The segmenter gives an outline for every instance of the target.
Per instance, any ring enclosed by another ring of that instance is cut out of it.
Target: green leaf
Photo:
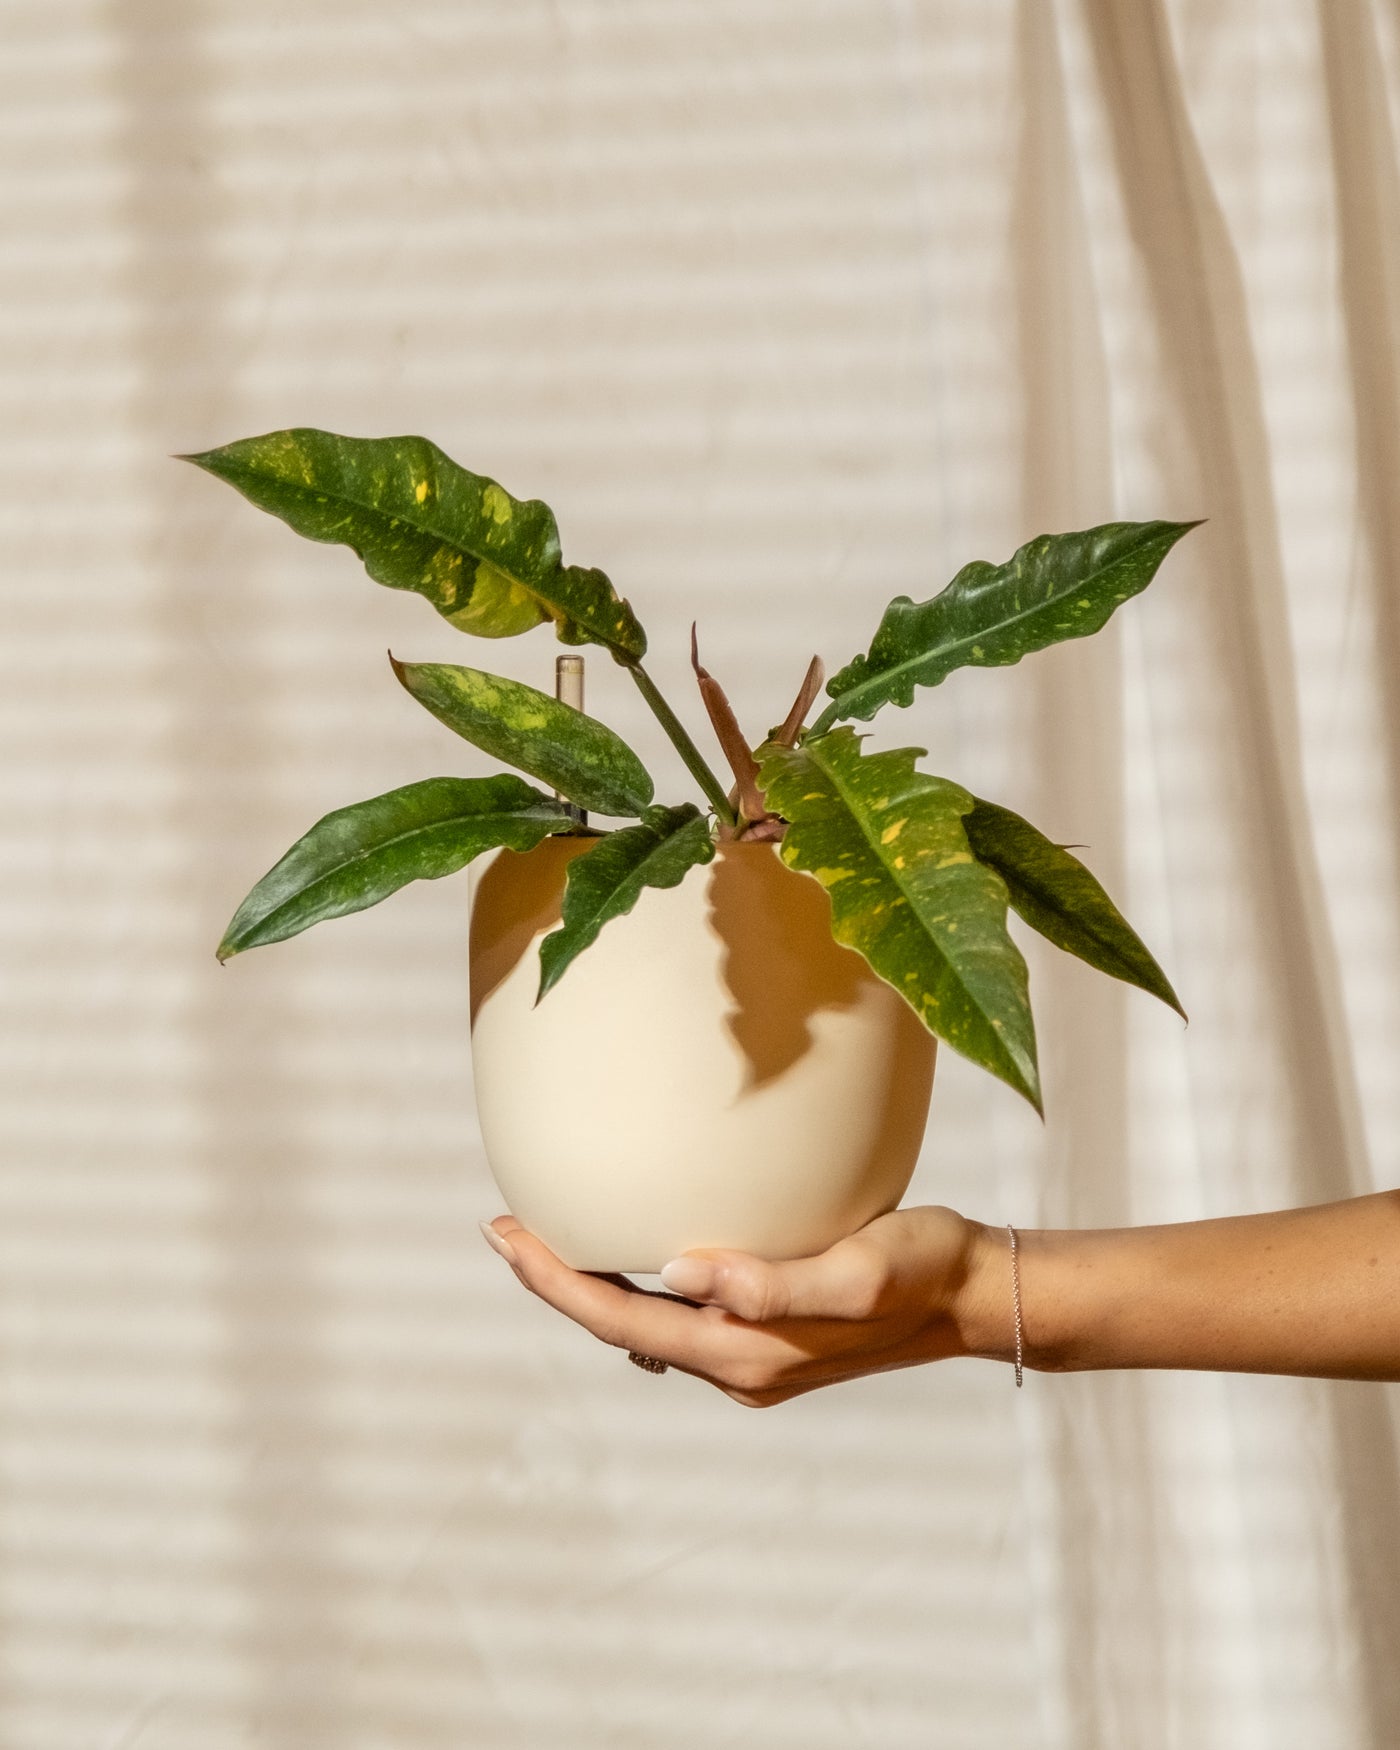
[[[1099,631],[1119,605],[1145,588],[1172,547],[1196,523],[1111,523],[1083,532],[1043,536],[1027,543],[1003,566],[976,561],[964,567],[942,592],[921,604],[901,595],[888,606],[867,654],[857,657],[827,684],[832,701],[811,731],[823,734],[838,718],[870,719],[883,704],[910,705],[916,686],[935,686],[959,666],[1005,666],[1049,645]]]
[[[997,871],[1007,884],[1011,905],[1024,921],[1057,946],[1102,971],[1153,994],[1187,1020],[1186,1014],[1165,974],[1091,872],[1068,851],[1053,843],[1023,818],[1003,807],[979,800],[963,821],[968,839],[977,858]]]
[[[486,637],[515,636],[550,618],[562,642],[602,644],[626,664],[645,655],[646,637],[630,608],[601,571],[562,566],[558,529],[552,512],[538,500],[518,501],[493,480],[466,471],[423,437],[363,439],[299,427],[245,440],[184,459],[229,482],[249,499],[309,539],[349,545],[363,561],[371,578],[389,587],[419,592],[458,629]]]
[[[455,872],[480,853],[497,846],[526,851],[551,834],[568,830],[574,823],[564,805],[508,773],[481,779],[445,777],[426,779],[326,815],[260,880],[240,905],[217,952],[221,962],[244,950],[294,936],[319,921],[364,909],[415,879],[434,879]]]
[[[401,664],[390,655],[393,670],[408,692],[449,728],[489,754],[505,760],[553,788],[584,809],[612,816],[640,816],[653,799],[653,782],[636,754],[606,725],[528,685],[455,664]]]
[[[605,923],[630,911],[645,887],[675,888],[691,868],[709,863],[715,854],[707,819],[692,804],[675,807],[650,807],[640,825],[610,833],[589,850],[569,861],[560,928],[544,938],[540,946],[541,978],[537,1001],[553,988],[576,957],[596,939]]]
[[[785,864],[814,875],[830,896],[834,938],[862,953],[875,971],[905,997],[931,1031],[1014,1088],[1042,1111],[1026,964],[1006,930],[1007,892],[1001,878],[974,858],[961,819],[975,804],[968,792],[945,780],[918,771],[914,763],[924,750],[909,748],[863,755],[860,736],[845,726],[790,750],[770,741],[760,750],[761,780],[769,805],[791,823],[780,848]]]

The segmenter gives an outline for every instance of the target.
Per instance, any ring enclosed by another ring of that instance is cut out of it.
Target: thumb
[[[870,1316],[888,1279],[888,1267],[878,1247],[847,1240],[812,1258],[772,1263],[747,1253],[725,1250],[692,1251],[665,1265],[660,1274],[666,1288],[688,1299],[719,1307],[748,1322],[766,1323],[787,1318],[857,1319]]]

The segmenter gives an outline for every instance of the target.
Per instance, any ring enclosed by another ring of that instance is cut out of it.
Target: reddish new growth
[[[768,809],[758,781],[759,768],[723,688],[699,661],[697,631],[692,623],[691,657],[702,697],[716,736],[736,778],[728,798],[738,817],[736,826],[720,826],[719,835],[722,840],[776,841],[782,838],[788,823]],[[793,748],[826,676],[821,658],[813,656],[797,696],[781,726],[770,732],[769,740]]]

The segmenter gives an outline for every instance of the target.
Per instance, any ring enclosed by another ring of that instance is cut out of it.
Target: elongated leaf
[[[551,834],[566,830],[574,823],[563,805],[509,773],[481,779],[442,777],[423,780],[329,814],[313,826],[259,882],[240,905],[217,952],[221,962],[247,949],[291,937],[320,921],[364,909],[415,879],[433,879],[455,872],[483,851],[499,846],[526,851]]]
[[[1091,872],[1068,851],[1053,843],[1022,817],[998,805],[979,800],[963,821],[968,839],[977,858],[997,871],[1006,883],[1011,905],[1024,921],[1057,946],[1102,971],[1153,994],[1186,1019],[1186,1014],[1165,974]]]
[[[922,750],[910,748],[864,755],[855,731],[843,727],[791,750],[770,742],[760,750],[761,778],[769,804],[791,823],[780,848],[785,864],[813,875],[829,893],[835,939],[861,952],[875,971],[904,996],[932,1032],[1003,1080],[1042,1110],[1026,965],[1006,929],[1007,891],[1001,878],[975,859],[962,824],[975,800],[958,786],[915,769]]]
[[[697,627],[693,621],[691,639],[691,660],[704,704],[717,738],[734,774],[736,782],[730,799],[737,806],[741,819],[752,821],[761,820],[766,812],[763,797],[757,786],[758,767],[724,689],[699,661]]]
[[[540,949],[541,973],[539,999],[554,987],[578,954],[595,941],[605,923],[630,911],[645,887],[674,888],[693,867],[709,863],[715,853],[707,819],[691,804],[650,808],[639,826],[615,831],[569,862],[562,908],[562,926],[543,939]]]
[[[821,688],[825,675],[824,665],[820,656],[814,655],[807,670],[797,696],[782,724],[772,731],[768,739],[786,746],[794,745],[805,723],[807,715]]]
[[[508,762],[555,789],[582,808],[610,816],[640,816],[653,799],[653,782],[635,753],[606,725],[528,685],[454,664],[401,664],[390,657],[394,672],[407,690],[445,725],[481,749]]]
[[[419,592],[458,629],[486,637],[513,636],[550,618],[562,642],[602,644],[624,663],[639,661],[647,646],[641,625],[601,571],[562,566],[555,517],[540,500],[518,501],[494,481],[463,469],[432,443],[420,437],[354,438],[309,428],[295,428],[240,441],[185,459],[229,482],[249,499],[309,539],[349,545],[363,561],[370,577],[386,586]]]
[[[827,689],[832,701],[812,729],[816,735],[841,718],[869,719],[885,703],[909,706],[916,686],[934,686],[959,666],[1004,666],[1057,642],[1098,632],[1121,603],[1145,589],[1172,546],[1196,523],[1111,523],[1082,532],[1043,536],[1026,544],[1003,566],[976,561],[964,567],[942,592],[921,604],[901,595],[889,604],[867,654],[857,657],[831,680]]]

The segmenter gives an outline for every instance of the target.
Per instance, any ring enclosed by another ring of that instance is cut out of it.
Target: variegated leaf
[[[693,867],[709,863],[715,853],[708,822],[693,805],[649,808],[640,825],[612,832],[587,851],[569,860],[561,926],[540,943],[540,999],[553,987],[580,952],[593,943],[606,923],[632,910],[645,887],[674,888]]]
[[[761,780],[769,805],[790,823],[780,849],[785,864],[813,875],[829,893],[835,939],[861,952],[876,972],[904,996],[931,1031],[964,1055],[1000,1077],[1041,1111],[1041,1098],[1025,961],[1006,930],[1007,894],[1003,880],[974,857],[962,823],[975,800],[962,788],[916,769],[922,750],[909,748],[864,755],[856,732],[844,727],[790,749],[771,742],[760,749]]]
[[[918,686],[935,686],[959,666],[1004,666],[1057,642],[1098,632],[1121,604],[1145,588],[1172,547],[1195,523],[1112,523],[1081,532],[1041,536],[1020,548],[1010,561],[996,567],[980,560],[965,566],[941,593],[920,604],[902,595],[889,604],[867,654],[857,657],[827,684],[831,702],[814,725],[812,734],[822,734],[840,719],[868,720],[886,702],[908,707]]]
[[[430,778],[336,811],[319,820],[256,885],[239,907],[217,951],[221,962],[247,949],[292,937],[320,921],[367,908],[413,880],[433,879],[455,872],[483,851],[502,845],[520,851],[531,849],[545,837],[571,828],[574,822],[564,805],[509,773],[481,779]]]
[[[979,860],[996,870],[1006,882],[1012,907],[1026,922],[1057,946],[1099,970],[1153,994],[1186,1019],[1185,1012],[1165,974],[1092,873],[1068,851],[1054,843],[1016,813],[980,799],[963,820],[968,839]]]
[[[483,637],[518,635],[549,618],[564,643],[599,643],[625,664],[637,662],[646,653],[645,635],[633,612],[601,571],[561,565],[559,533],[552,512],[539,500],[518,501],[493,480],[471,473],[423,437],[354,438],[306,427],[269,433],[184,459],[227,481],[257,505],[309,539],[349,545],[363,561],[371,578],[387,586],[419,592],[457,628]]]
[[[612,816],[640,816],[653,799],[653,782],[637,755],[608,726],[526,684],[454,664],[402,664],[390,657],[394,672],[407,690],[446,726],[486,752],[535,777],[586,810]]]

